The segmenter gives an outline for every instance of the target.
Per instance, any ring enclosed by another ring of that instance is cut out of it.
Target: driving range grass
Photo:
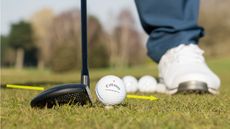
[[[15,128],[22,129],[48,129],[46,128],[55,129],[87,129],[91,128],[102,129],[123,129],[128,128],[132,129],[143,128],[141,129],[149,128],[160,129],[164,128],[169,129],[201,129],[229,129],[230,127],[230,59],[209,60],[209,65],[220,77],[222,81],[221,94],[216,96],[210,95],[178,95],[172,96],[160,94],[151,94],[135,93],[142,95],[152,95],[156,96],[161,100],[157,101],[126,99],[123,104],[116,106],[112,109],[105,109],[98,101],[92,106],[76,107],[78,106],[68,106],[56,107],[52,109],[32,109],[29,104],[32,98],[40,92],[38,91],[21,90],[1,88],[1,129],[11,129]],[[42,84],[38,82],[50,82],[54,83],[77,82],[79,81],[79,73],[75,72],[73,73],[57,74],[47,71],[40,71],[31,69],[29,70],[17,71],[13,69],[2,69],[1,84],[12,83],[16,84],[19,83],[26,83],[28,82],[36,84]],[[139,77],[146,74],[157,76],[157,70],[155,65],[131,68],[104,69],[94,70],[91,71],[92,88],[91,89],[93,96],[96,102],[96,97],[94,91],[94,87],[97,80],[101,77],[108,74],[114,74],[121,77],[130,74]]]

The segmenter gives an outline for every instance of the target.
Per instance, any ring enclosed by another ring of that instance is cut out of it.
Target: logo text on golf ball
[[[120,87],[117,85],[113,83],[108,83],[110,84],[106,84],[106,88],[114,87],[115,88],[118,90],[120,90]]]

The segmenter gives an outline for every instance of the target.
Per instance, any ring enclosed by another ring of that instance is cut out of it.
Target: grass
[[[149,101],[126,99],[123,104],[116,106],[112,109],[105,109],[100,103],[96,102],[93,107],[87,106],[82,107],[72,106],[68,106],[56,107],[52,109],[31,109],[29,103],[32,98],[40,92],[34,91],[10,89],[1,89],[1,129],[8,129],[16,128],[21,129],[45,129],[49,128],[60,129],[88,129],[92,128],[101,129],[127,129],[125,128],[136,129],[140,128],[144,129],[146,128],[163,129],[161,128],[170,129],[182,129],[186,128],[193,129],[230,129],[230,78],[229,80],[230,74],[230,59],[218,59],[209,61],[209,65],[220,77],[222,81],[221,94],[216,96],[210,95],[179,95],[171,96],[160,94],[144,94],[147,95],[154,95],[161,99],[158,101]],[[12,83],[29,83],[39,84],[39,82],[50,82],[54,83],[77,82],[79,81],[79,72],[60,74],[56,74],[49,71],[41,71],[30,69],[19,71],[12,69],[2,69],[1,84]],[[157,75],[157,70],[155,65],[146,66],[131,68],[103,69],[95,70],[91,70],[92,90],[95,99],[94,87],[97,80],[101,77],[108,74],[114,74],[121,77],[128,74],[134,75],[138,77],[146,74]]]

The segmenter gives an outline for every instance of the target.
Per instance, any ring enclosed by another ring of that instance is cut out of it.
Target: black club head
[[[67,104],[71,105],[75,104],[76,105],[80,105],[91,104],[92,102],[91,103],[90,92],[89,94],[86,88],[88,87],[83,84],[66,84],[62,85],[59,85],[57,86],[42,92],[42,93],[35,97],[31,102],[31,107],[44,108],[44,107],[51,108],[56,105],[62,105]]]
[[[87,60],[87,0],[81,0],[81,20],[82,44],[82,72],[81,74],[82,84],[66,84],[57,86],[53,88],[47,90],[43,92],[34,98],[31,102],[31,107],[39,107],[41,108],[46,107],[50,108],[56,105],[71,104],[73,104],[84,105],[88,103],[92,103],[92,98],[90,94],[89,87],[88,89],[89,83],[88,63]]]

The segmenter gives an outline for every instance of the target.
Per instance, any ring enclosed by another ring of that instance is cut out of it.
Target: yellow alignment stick
[[[22,89],[33,90],[37,90],[41,91],[45,89],[44,87],[30,86],[17,85],[7,84],[6,87],[9,88]]]
[[[133,95],[127,95],[127,98],[138,99],[142,99],[154,101],[158,100],[159,99],[153,96],[147,96]]]
[[[42,87],[34,86],[29,86],[17,85],[7,84],[6,87],[9,88],[22,89],[33,90],[37,90],[42,91],[46,88]],[[147,96],[133,95],[127,95],[127,98],[136,99],[142,99],[154,101],[158,100],[159,99],[153,96]]]

